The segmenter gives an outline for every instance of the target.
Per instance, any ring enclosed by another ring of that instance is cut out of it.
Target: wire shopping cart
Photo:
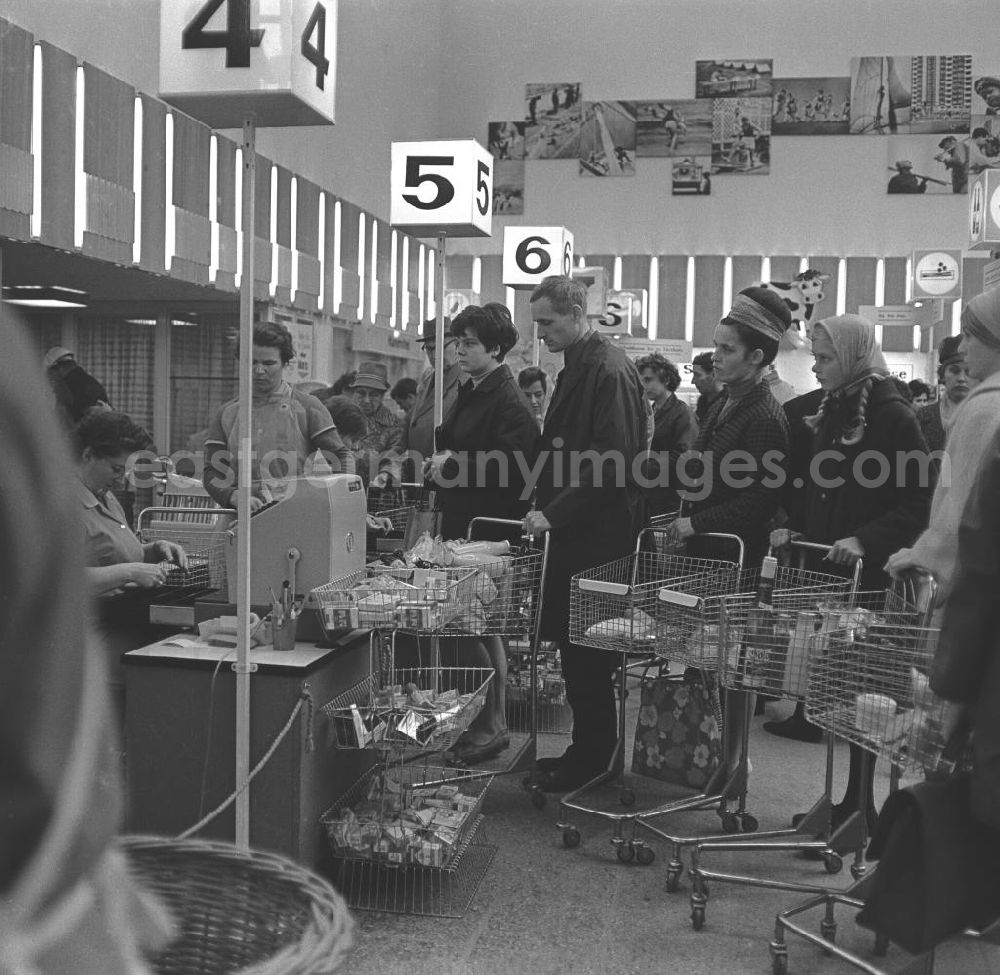
[[[854,605],[871,612],[867,617],[856,618],[831,633],[823,652],[815,655],[810,668],[806,700],[806,717],[828,732],[861,747],[867,762],[883,757],[893,765],[893,788],[901,771],[909,770],[938,775],[949,756],[953,706],[932,693],[927,680],[939,632],[928,626],[936,588],[928,575],[907,579],[902,600],[899,592],[859,594]],[[859,969],[879,975],[881,970],[868,960],[835,945],[837,926],[834,909],[839,904],[854,908],[862,907],[869,874],[862,859],[867,839],[867,825],[861,815],[862,841],[851,870],[855,883],[846,890],[834,891],[815,886],[808,901],[776,915],[774,938],[770,945],[773,971],[779,975],[787,973],[788,955],[785,932],[792,932]],[[795,919],[816,908],[824,908],[819,935],[807,930]],[[862,769],[860,807],[866,805],[868,775]],[[875,954],[884,955],[888,948],[888,939],[876,935]]]
[[[737,592],[722,594],[715,607],[720,635],[715,645],[716,658],[702,665],[714,669],[724,693],[724,762],[716,776],[714,793],[694,807],[690,803],[674,804],[642,817],[639,824],[670,844],[671,856],[667,869],[665,885],[668,892],[676,892],[683,869],[680,852],[685,845],[695,848],[715,837],[675,835],[653,825],[648,821],[663,814],[716,805],[721,827],[725,833],[757,833],[759,822],[746,808],[749,768],[749,734],[756,692],[782,693],[787,679],[788,658],[779,656],[778,649],[787,649],[787,643],[780,645],[771,637],[772,647],[768,643],[769,633],[756,633],[752,650],[747,644],[748,618],[757,605],[761,571],[759,567],[742,572]],[[788,620],[796,607],[819,598],[841,596],[852,588],[851,580],[839,576],[811,571],[797,566],[779,565],[773,583],[773,608],[776,620]],[[799,549],[802,558],[812,547],[801,543]],[[735,811],[728,808],[731,801],[736,803]]]
[[[369,553],[380,551],[392,551],[403,547],[415,518],[419,513],[432,512],[436,507],[436,494],[434,489],[417,483],[403,483],[394,487],[381,489],[369,487],[367,493],[367,511],[369,515],[388,520],[390,527],[382,534],[369,530]]]
[[[719,596],[736,590],[743,554],[742,540],[732,535],[698,535],[689,543],[728,549],[729,559],[695,558],[666,549],[663,531],[646,530],[640,535],[634,554],[573,576],[570,594],[570,641],[621,655],[618,682],[619,705],[617,741],[606,771],[561,798],[558,824],[565,847],[578,847],[582,837],[570,820],[571,811],[608,820],[613,824],[612,843],[621,862],[653,863],[655,851],[636,837],[635,826],[640,817],[662,811],[618,813],[603,811],[579,802],[581,796],[608,782],[617,784],[620,804],[631,807],[636,799],[634,791],[625,784],[624,772],[626,679],[630,654],[646,657],[656,653],[698,666],[710,666],[717,656]],[[694,800],[684,800],[685,808],[698,808],[714,800],[701,795]],[[623,832],[627,824],[632,829],[627,839]]]

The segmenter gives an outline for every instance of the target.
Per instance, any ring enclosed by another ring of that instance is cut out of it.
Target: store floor
[[[542,811],[534,808],[517,775],[494,778],[486,797],[480,841],[497,846],[496,854],[464,916],[456,918],[356,911],[355,945],[342,971],[391,975],[580,975],[595,973],[614,975],[770,973],[769,946],[777,913],[804,901],[806,895],[712,882],[703,930],[694,931],[690,920],[689,852],[683,852],[685,871],[676,894],[663,889],[669,846],[643,830],[657,854],[653,865],[623,864],[616,859],[609,822],[595,817],[574,816],[583,840],[575,850],[563,847],[558,797],[550,797]],[[762,731],[763,718],[754,718],[751,734],[752,769],[748,805],[763,829],[784,827],[793,811],[805,808],[821,792],[825,746],[781,740]],[[774,879],[782,878],[842,887],[849,882],[848,863],[840,875],[830,878],[821,864],[792,853],[763,853],[741,856],[718,853],[704,865]],[[971,939],[960,939],[937,951],[935,975],[1000,975],[1000,949]],[[872,954],[873,936],[856,925],[852,910],[839,908],[837,943],[862,954],[889,973],[898,972],[911,957],[894,946],[883,960]],[[858,970],[803,940],[789,934],[788,970],[792,973],[832,973]],[[713,811],[674,814],[655,821],[663,831],[678,835],[720,834],[719,819]],[[649,779],[629,777],[639,798],[634,809],[651,808],[671,794],[669,789]],[[539,736],[539,754],[559,754],[568,740],[559,734]],[[594,796],[604,809],[621,812],[616,791],[609,788]],[[837,747],[836,780],[841,784],[846,774],[846,747]],[[785,717],[792,705],[781,702],[767,705],[768,717]],[[887,789],[881,762],[875,786],[879,805]],[[818,932],[822,911],[803,917],[805,926]],[[629,694],[629,735],[634,729],[634,708],[639,694]]]

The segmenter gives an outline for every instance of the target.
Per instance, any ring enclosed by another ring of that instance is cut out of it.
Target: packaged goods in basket
[[[602,620],[590,626],[585,632],[585,636],[592,640],[611,642],[620,642],[628,647],[638,643],[647,643],[651,645],[656,642],[657,634],[656,621],[642,609],[632,609],[628,615]]]
[[[448,783],[412,787],[402,786],[388,776],[376,776],[371,780],[367,796],[355,804],[327,814],[323,820],[334,854],[345,858],[374,860],[400,866],[410,864],[429,867],[445,867],[474,821],[482,796],[463,793],[457,785]]]

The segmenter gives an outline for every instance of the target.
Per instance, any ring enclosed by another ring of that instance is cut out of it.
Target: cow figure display
[[[761,286],[776,293],[785,303],[791,314],[792,326],[786,334],[782,344],[795,348],[808,348],[810,343],[809,336],[815,305],[824,299],[823,285],[831,276],[812,269],[807,269],[795,275],[791,282],[762,282]]]

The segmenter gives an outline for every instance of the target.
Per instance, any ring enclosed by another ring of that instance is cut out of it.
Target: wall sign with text
[[[504,238],[502,272],[502,284],[517,289],[529,289],[534,287],[546,277],[557,275],[569,276],[573,269],[573,249],[574,239],[572,233],[563,227],[515,227],[509,226],[504,228]]]
[[[160,98],[215,128],[239,128],[250,114],[257,126],[276,126],[329,124],[334,121],[338,0],[165,0],[160,5]]]
[[[470,237],[491,235],[492,213],[493,156],[474,140],[392,143],[390,179],[390,224],[418,237]]]

